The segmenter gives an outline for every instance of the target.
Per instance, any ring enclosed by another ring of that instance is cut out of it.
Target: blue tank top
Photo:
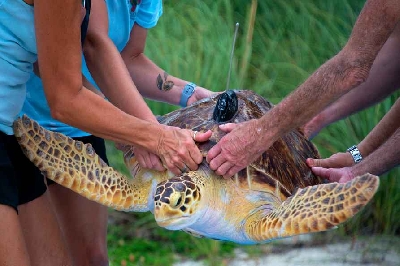
[[[149,28],[154,27],[157,23],[159,18],[162,14],[162,0],[106,0],[108,12],[109,26],[109,36],[116,46],[119,51],[122,51],[129,39],[131,29],[135,23],[145,28]],[[50,109],[47,103],[40,78],[32,73],[27,84],[27,90],[26,99],[21,114],[24,113],[37,121],[44,127],[50,130],[62,133],[71,137],[82,137],[90,134],[60,122],[51,117]],[[84,59],[82,59],[82,73],[92,84],[96,85],[85,63]]]
[[[0,131],[9,135],[13,135],[12,125],[23,105],[26,93],[26,82],[30,79],[30,74],[33,70],[32,64],[37,60],[37,53],[35,35],[33,11],[33,7],[20,0],[0,0]]]

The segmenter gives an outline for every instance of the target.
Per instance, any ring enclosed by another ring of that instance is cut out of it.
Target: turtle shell
[[[297,188],[301,188],[322,183],[322,179],[312,173],[311,169],[306,165],[306,158],[319,158],[319,154],[316,148],[303,134],[300,130],[295,130],[283,136],[279,139],[265,152],[256,160],[247,167],[239,172],[234,178],[237,185],[241,188],[264,191],[276,191],[278,187],[280,196],[282,200],[293,194]],[[221,94],[199,101],[188,107],[174,111],[159,118],[160,123],[172,126],[204,132],[210,129],[213,133],[209,141],[202,143],[198,143],[198,147],[205,156],[210,148],[216,144],[226,133],[219,129],[219,124],[224,123],[238,123],[259,118],[268,112],[273,106],[269,101],[249,90],[236,90],[234,92],[237,102],[222,102],[222,105],[227,108],[229,113],[228,118],[223,121],[216,121],[215,116],[216,109],[221,103]],[[237,104],[233,111],[228,107]],[[203,164],[207,164],[204,159]]]

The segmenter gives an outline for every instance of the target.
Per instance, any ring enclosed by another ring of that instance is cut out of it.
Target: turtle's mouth
[[[187,215],[188,216],[184,216],[172,218],[156,219],[157,224],[161,227],[165,228],[169,230],[180,230],[187,227],[191,224],[190,219],[191,216]]]

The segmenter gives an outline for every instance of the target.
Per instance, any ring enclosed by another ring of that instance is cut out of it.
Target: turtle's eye
[[[170,197],[170,206],[176,208],[174,207],[179,207],[182,203],[183,202],[183,198],[181,193],[173,193]]]
[[[177,201],[176,204],[176,206],[179,206],[182,201],[182,196],[180,196]]]

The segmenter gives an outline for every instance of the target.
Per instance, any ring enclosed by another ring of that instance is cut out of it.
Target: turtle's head
[[[154,216],[159,226],[164,227],[170,230],[179,230],[187,227],[196,222],[201,215],[202,211],[202,199],[203,197],[201,187],[193,181],[189,175],[186,174],[179,177],[175,177],[158,184],[154,198]]]

